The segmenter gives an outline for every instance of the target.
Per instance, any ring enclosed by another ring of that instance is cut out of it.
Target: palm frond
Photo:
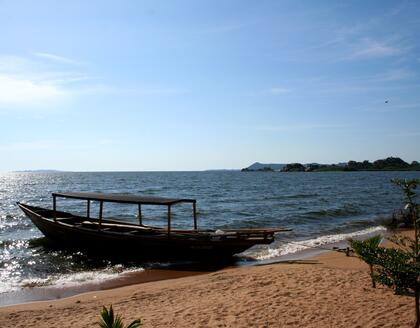
[[[129,324],[126,328],[137,328],[141,326],[142,324],[140,319],[136,319],[138,320],[135,320]]]
[[[99,327],[104,328],[125,328],[124,324],[120,315],[114,315],[114,310],[113,312],[112,304],[109,309],[109,311],[104,305],[101,314],[101,319],[98,323]],[[130,323],[126,328],[136,328],[140,327],[142,323],[140,319],[137,319]]]

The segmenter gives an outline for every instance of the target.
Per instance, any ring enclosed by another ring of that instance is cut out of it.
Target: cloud
[[[385,42],[376,41],[371,39],[365,38],[354,44],[350,47],[352,48],[349,54],[342,59],[347,60],[370,59],[382,57],[387,57],[394,56],[402,54],[405,50],[394,45],[390,45]]]
[[[262,93],[266,94],[277,95],[289,93],[291,92],[291,89],[283,87],[273,87],[262,91]]]
[[[49,53],[39,52],[35,53],[33,53],[35,56],[46,59],[61,63],[67,64],[76,65],[80,64],[80,62],[70,58],[53,54]]]
[[[15,106],[13,105],[21,106],[30,104],[35,105],[42,103],[54,101],[55,102],[66,96],[66,92],[56,85],[48,83],[35,81],[34,79],[16,77],[8,75],[0,74],[0,106]]]
[[[74,98],[84,96],[112,95],[140,97],[160,97],[184,95],[191,92],[188,88],[154,85],[120,85],[108,84],[99,78],[95,78],[83,72],[76,71],[73,66],[69,68],[67,64],[76,62],[68,58],[45,53],[38,53],[34,56],[27,57],[11,56],[0,56],[0,110],[27,109],[43,109],[56,108],[60,105]],[[40,57],[49,59],[48,61],[40,60]]]
[[[0,56],[0,72],[6,73],[10,72],[23,71],[29,69],[28,61],[25,59],[21,57],[13,56]]]
[[[396,18],[402,10],[404,10],[405,5],[397,5],[389,10],[359,21],[353,21],[347,25],[331,25],[328,33],[324,34],[327,38],[307,50],[319,49],[324,51],[322,54],[332,61],[340,61],[345,60],[350,61],[399,56],[407,53],[411,48],[405,44],[410,38],[403,29],[391,29]],[[378,30],[382,36],[378,39]]]
[[[38,108],[45,108],[58,105],[60,103],[69,99],[76,94],[73,84],[90,79],[87,75],[55,65],[51,66],[49,62],[46,63],[34,57],[4,56],[0,56],[0,109],[6,109],[23,108],[27,109]],[[60,64],[62,67],[64,57],[57,57]],[[42,53],[44,56],[49,54]]]
[[[16,108],[22,109],[45,108],[58,105],[76,95],[81,82],[92,79],[91,77],[67,67],[67,64],[75,64],[77,62],[68,58],[45,53],[37,53],[32,56],[0,56],[0,110],[8,110]],[[47,61],[39,59],[42,57],[48,59]]]
[[[404,68],[399,68],[401,69],[396,69],[390,70],[381,74],[377,75],[372,78],[373,81],[382,82],[389,82],[405,80],[415,77],[415,72],[412,71]]]

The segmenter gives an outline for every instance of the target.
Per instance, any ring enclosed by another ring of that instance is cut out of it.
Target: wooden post
[[[142,211],[141,204],[138,204],[138,215],[139,225],[142,225]]]
[[[90,200],[87,200],[87,219],[90,219]]]
[[[56,206],[56,197],[57,196],[53,195],[53,217],[55,222],[57,221]]]
[[[170,238],[171,224],[171,205],[168,205],[167,218],[168,219],[167,226],[168,234],[168,238]]]
[[[193,205],[193,210],[194,226],[194,230],[197,230],[197,214],[196,207],[196,203],[194,200]]]
[[[98,230],[100,231],[101,229],[102,218],[103,212],[103,201],[100,201],[99,214]]]

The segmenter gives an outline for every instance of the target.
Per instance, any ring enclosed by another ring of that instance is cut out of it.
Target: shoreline
[[[178,264],[165,268],[157,268],[140,270],[135,272],[125,272],[121,276],[101,281],[94,281],[64,286],[43,286],[25,287],[16,291],[6,292],[0,295],[0,309],[10,307],[41,302],[54,301],[74,297],[88,293],[95,292],[112,290],[124,287],[143,284],[151,282],[156,282],[212,273],[224,270],[233,269],[237,269],[245,267],[263,266],[277,264],[303,263],[331,251],[323,249],[310,248],[296,252],[265,260],[248,260],[244,259],[224,265],[219,265],[202,263]],[[344,246],[346,241],[330,244],[331,246],[338,247]]]
[[[250,326],[265,327],[317,327],[321,326],[338,327],[374,327],[378,326],[391,327],[411,327],[414,319],[413,300],[406,296],[397,296],[389,289],[381,287],[375,289],[371,288],[367,265],[354,257],[348,257],[342,253],[329,251],[301,261],[229,268],[213,272],[175,278],[168,280],[153,281],[106,290],[93,291],[61,299],[7,306],[0,308],[0,321],[3,327],[45,327],[62,326],[83,327],[92,326],[97,322],[102,306],[113,304],[115,312],[122,315],[126,322],[141,317],[145,327],[239,327]]]
[[[222,265],[198,263],[173,264],[164,268],[160,268],[146,269],[133,272],[123,272],[120,276],[100,281],[92,281],[66,285],[62,286],[53,285],[49,286],[43,286],[25,287],[19,290],[7,292],[0,294],[0,309],[6,307],[32,303],[63,299],[92,292],[111,290],[127,286],[143,284],[149,282],[170,280],[185,277],[212,273],[228,269],[235,269],[245,267],[263,266],[275,264],[287,264],[295,262],[309,262],[325,253],[331,252],[336,248],[343,248],[347,247],[347,240],[338,241],[319,246],[309,246],[299,251],[271,258],[258,260],[251,260],[244,258]],[[359,236],[364,239],[369,237],[377,232],[367,233]],[[378,232],[386,236],[391,232],[386,230]]]
[[[159,269],[149,269],[141,271],[124,273],[122,277],[118,277],[98,282],[89,282],[76,285],[62,286],[27,287],[20,290],[8,292],[0,294],[0,309],[4,307],[41,302],[59,300],[91,292],[110,290],[127,286],[136,285],[150,282],[176,279],[181,277],[192,276],[207,273],[207,271],[191,271]]]
[[[42,302],[59,300],[74,297],[88,293],[111,290],[124,287],[143,284],[151,282],[156,282],[212,273],[229,269],[287,263],[306,260],[327,251],[318,249],[309,249],[295,253],[282,256],[276,259],[256,261],[258,260],[249,261],[243,260],[237,263],[232,263],[222,266],[218,266],[210,264],[200,263],[176,265],[166,268],[146,269],[135,272],[127,272],[118,277],[109,279],[102,281],[95,281],[65,286],[45,286],[25,287],[20,290],[8,292],[0,294],[0,309],[7,307]]]

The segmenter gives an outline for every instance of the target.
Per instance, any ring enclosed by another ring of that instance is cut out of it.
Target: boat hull
[[[181,237],[175,235],[171,236],[166,234],[135,234],[87,228],[80,225],[78,226],[43,216],[43,212],[51,213],[51,210],[41,208],[18,203],[18,205],[26,215],[33,223],[45,236],[56,244],[77,249],[81,249],[97,253],[106,254],[118,254],[124,257],[132,257],[140,259],[163,259],[188,259],[211,260],[229,259],[234,255],[242,252],[256,244],[265,243],[269,243],[272,241],[262,242],[257,242],[250,240],[243,239],[233,240],[217,240],[202,238],[197,238],[185,236]],[[73,215],[65,212],[56,212],[61,216],[69,217]],[[87,218],[79,217],[81,222]]]

